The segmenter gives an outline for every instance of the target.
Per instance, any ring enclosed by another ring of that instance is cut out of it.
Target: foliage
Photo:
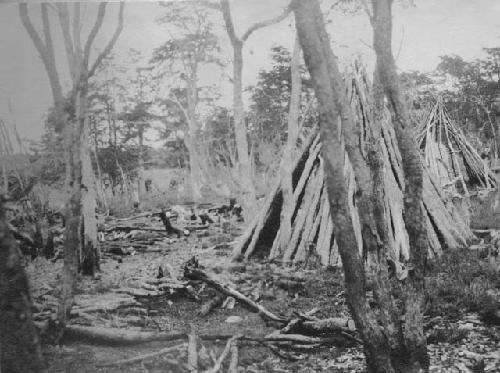
[[[105,174],[110,180],[112,186],[115,187],[127,181],[126,178],[129,177],[134,178],[136,175],[138,164],[138,157],[139,151],[138,146],[132,145],[120,145],[116,147],[112,146],[97,148],[97,159],[101,173]],[[147,150],[144,154],[146,160],[149,158]],[[97,169],[96,159],[94,157],[94,169]]]
[[[500,97],[500,48],[485,48],[486,57],[469,62],[465,61],[462,57],[454,55],[441,57],[441,61],[437,68],[437,72],[452,77],[455,81],[454,87],[446,91],[448,110],[463,122],[469,130],[475,132],[486,142],[491,141],[498,132],[498,126],[494,118],[499,112],[498,97]]]
[[[58,184],[64,180],[65,170],[64,160],[63,139],[62,129],[57,127],[53,107],[48,112],[44,125],[45,129],[39,142],[31,142],[28,152],[31,165],[34,172],[34,176],[40,181],[49,185]]]
[[[258,80],[255,86],[249,88],[252,104],[250,105],[249,122],[249,129],[254,139],[258,138],[265,142],[271,142],[278,138],[279,143],[283,143],[286,138],[287,119],[289,107],[291,90],[291,54],[285,47],[277,45],[271,48],[271,56],[273,65],[270,70],[263,70],[259,72]],[[303,115],[309,102],[313,96],[311,82],[304,66],[300,67],[302,79],[302,104],[301,111]],[[307,126],[311,125],[314,121],[314,116],[311,115],[305,124]]]
[[[187,5],[180,3],[163,4],[168,9],[167,13],[158,19],[159,24],[165,24],[170,38],[161,45],[154,49],[150,63],[157,81],[169,81],[169,89],[163,97],[162,104],[167,100],[172,104],[183,107],[182,112],[187,111],[188,99],[192,99],[195,107],[200,97],[210,101],[213,93],[209,87],[199,87],[199,69],[203,66],[215,66],[222,69],[223,65],[220,55],[220,50],[218,38],[213,31],[214,25],[209,19],[209,13],[204,7],[195,5]],[[195,92],[189,92],[189,87],[196,86]],[[189,97],[190,93],[194,97]]]
[[[286,140],[288,115],[291,90],[291,53],[283,46],[277,45],[271,48],[272,67],[268,70],[261,70],[256,84],[248,88],[251,94],[251,104],[249,109],[247,126],[254,153],[255,162],[257,166],[269,168],[278,165],[274,162],[280,157],[280,152]],[[318,121],[312,106],[314,95],[309,75],[305,66],[301,66],[300,70],[302,78],[302,93],[300,110],[304,127],[311,127]]]
[[[154,49],[150,64],[157,80],[162,82],[162,86],[169,88],[160,94],[156,102],[164,114],[161,127],[159,127],[160,139],[165,140],[165,146],[171,151],[171,155],[167,161],[170,166],[177,167],[185,167],[187,162],[191,162],[189,154],[194,151],[201,151],[199,142],[202,130],[199,124],[200,116],[200,104],[211,105],[217,96],[212,86],[206,85],[200,80],[201,69],[214,68],[220,69],[223,65],[220,58],[220,49],[218,39],[213,30],[214,26],[209,17],[209,12],[205,7],[194,4],[188,5],[180,3],[166,3],[162,5],[169,11],[157,20],[160,24],[165,24],[170,38],[161,45]]]
[[[235,157],[236,157],[234,123],[234,119],[227,108],[218,106],[213,108],[206,121],[206,127],[204,133],[207,142],[209,152],[211,155],[215,164],[221,164],[225,166],[234,167]]]

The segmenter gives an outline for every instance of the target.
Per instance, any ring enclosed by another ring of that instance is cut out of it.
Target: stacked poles
[[[438,98],[427,118],[421,125],[418,132],[417,137],[418,144],[424,152],[424,157],[426,164],[432,172],[439,180],[442,186],[449,186],[454,185],[457,180],[461,181],[464,192],[466,195],[468,191],[468,186],[477,186],[481,188],[495,188],[497,183],[494,174],[483,161],[477,151],[468,141],[463,133],[450,118],[446,111],[442,99]]]
[[[340,265],[338,249],[333,232],[333,224],[331,219],[322,160],[320,153],[321,144],[317,132],[313,132],[298,152],[298,156],[293,167],[293,200],[292,233],[284,251],[280,251],[280,216],[283,205],[283,196],[279,179],[267,197],[260,211],[237,242],[233,250],[233,259],[238,260],[257,257],[275,260],[290,264],[304,263],[311,254],[318,256],[323,265]],[[403,218],[403,201],[404,179],[401,159],[394,131],[390,122],[390,116],[387,111],[382,124],[382,137],[381,141],[385,168],[385,201],[387,224],[391,240],[391,256],[396,260],[409,259],[409,242]],[[429,256],[440,255],[443,248],[454,248],[465,245],[473,236],[459,209],[446,199],[437,183],[426,168],[424,174],[424,202],[428,231]],[[367,131],[370,125],[370,86],[364,70],[357,68],[346,77],[346,87],[356,121],[360,127],[360,143],[364,144]],[[351,165],[346,155],[345,160],[346,183],[349,192],[348,199],[357,237],[358,249],[362,251],[362,243],[358,212],[353,198],[356,188]]]

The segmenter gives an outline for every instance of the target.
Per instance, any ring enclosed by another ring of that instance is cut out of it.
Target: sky
[[[500,46],[500,0],[414,0],[415,6],[394,5],[394,43],[393,48],[398,68],[403,71],[413,70],[430,71],[434,69],[442,55],[455,54],[469,60],[483,56],[482,48]],[[46,72],[40,59],[19,18],[17,3],[0,1],[0,116],[10,125],[15,123],[22,138],[34,140],[39,139],[43,131],[43,118],[52,100]],[[125,56],[130,47],[141,51],[147,60],[155,47],[169,39],[163,26],[154,21],[164,10],[155,2],[126,2],[124,29],[113,51],[118,57]],[[360,56],[370,67],[374,59],[371,43],[371,27],[365,14],[350,15],[330,12],[328,28],[333,48],[341,63],[348,64],[352,58]],[[257,31],[249,38],[244,50],[244,85],[255,84],[259,70],[270,67],[270,47],[279,44],[291,49],[295,35],[292,16],[278,24]],[[278,15],[289,0],[230,0],[237,34],[241,35],[252,24]],[[96,49],[102,48],[113,32],[116,24],[118,4],[113,2],[108,6],[105,22],[96,42]],[[69,84],[59,26],[55,18],[51,18],[58,65],[65,87]],[[213,22],[217,25],[223,47],[230,62],[230,48],[220,15],[215,14]],[[220,85],[222,96],[221,103],[229,106],[232,93],[230,82],[224,81]],[[83,13],[88,20],[82,34],[87,33],[97,6],[96,4],[86,4]],[[39,5],[33,4],[28,7],[35,26],[39,27]],[[325,12],[335,0],[322,0]],[[214,74],[206,72],[206,79]]]

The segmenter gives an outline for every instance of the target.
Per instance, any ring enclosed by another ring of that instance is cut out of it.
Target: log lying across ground
[[[181,340],[188,340],[189,336],[189,331],[164,333],[160,332],[133,331],[116,328],[100,327],[91,327],[75,325],[68,325],[65,330],[61,343],[66,343],[74,341],[84,342],[95,345],[111,346],[114,347],[132,345],[138,345],[151,342],[163,342]],[[264,343],[267,342],[283,342],[298,343],[302,345],[320,345],[341,346],[352,345],[356,341],[349,338],[345,338],[341,335],[321,336],[317,337],[298,334],[283,334],[278,331],[263,337],[253,337],[241,335],[238,338],[243,341]],[[226,340],[235,336],[228,334],[208,334],[196,336],[200,339],[208,341]]]
[[[283,194],[280,179],[270,192],[258,214],[238,240],[233,249],[233,259],[238,260],[255,257],[281,261],[285,263],[307,263],[311,255],[319,257],[321,264],[336,266],[340,265],[339,255],[333,229],[322,167],[319,137],[314,133],[297,151],[299,155],[294,162],[292,179],[293,197],[292,233],[284,251],[280,231],[280,218],[283,207]],[[468,225],[464,206],[455,200],[451,200],[442,190],[431,171],[424,169],[424,193],[423,198],[428,230],[429,256],[441,255],[443,248],[458,248],[466,245],[475,237]],[[390,234],[391,258],[395,261],[409,258],[409,243],[403,216],[403,201],[404,179],[401,159],[394,130],[390,122],[390,113],[386,112],[381,124],[382,130],[381,142],[385,172],[384,184],[386,199],[387,228]],[[363,135],[369,130],[371,120],[371,89],[365,72],[357,66],[346,78],[346,87],[356,121],[360,127],[360,144],[364,147],[365,139]],[[356,188],[353,172],[347,155],[344,165],[352,218],[354,222],[359,251],[362,250],[361,230],[355,199]]]

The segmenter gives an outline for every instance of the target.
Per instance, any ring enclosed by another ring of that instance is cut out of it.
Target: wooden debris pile
[[[256,312],[267,322],[277,325],[279,329],[265,337],[266,342],[279,342],[279,347],[285,347],[300,349],[308,349],[327,345],[348,346],[359,343],[353,321],[347,318],[332,318],[320,320],[314,317],[317,309],[311,311],[305,314],[295,313],[295,317],[290,318],[275,314],[258,302],[259,295],[252,294],[246,295],[241,291],[234,288],[203,269],[194,257],[184,265],[184,277],[192,281],[201,282],[216,290],[219,298],[228,297],[233,299],[251,312]],[[289,276],[282,282],[275,281],[272,285],[284,287],[288,290],[291,282],[295,289],[302,286],[305,279],[299,276]]]
[[[290,240],[284,252],[279,251],[280,235],[280,217],[283,206],[283,196],[280,179],[271,191],[262,206],[261,211],[250,224],[233,249],[233,259],[248,259],[252,256],[282,261],[286,263],[306,263],[312,260],[319,261],[323,265],[340,265],[340,260],[333,230],[320,152],[321,145],[318,135],[313,135],[302,146],[295,161],[292,179],[294,211],[292,221],[292,232]],[[385,170],[386,215],[391,241],[391,256],[395,262],[409,258],[409,248],[408,237],[403,218],[403,200],[404,180],[401,157],[388,110],[381,124],[382,130],[382,147]],[[455,248],[464,245],[474,237],[460,210],[443,194],[441,185],[435,181],[432,173],[424,169],[424,204],[427,214],[426,223],[428,228],[429,256],[439,255],[443,248]],[[357,68],[345,79],[347,92],[356,121],[360,127],[360,143],[364,144],[367,130],[371,122],[371,86],[365,73],[361,68]],[[356,189],[352,169],[346,154],[344,167],[347,177],[346,183],[348,187],[351,212],[355,225],[359,250],[362,250],[361,236],[358,213],[353,198]]]
[[[152,275],[138,278],[133,278],[126,284],[105,293],[88,295],[80,294],[75,297],[75,303],[71,310],[70,315],[72,319],[79,318],[91,323],[99,323],[99,320],[105,318],[110,315],[119,313],[120,317],[115,320],[120,319],[124,326],[142,322],[141,317],[158,315],[164,310],[173,305],[175,301],[181,298],[189,299],[199,303],[199,298],[188,280],[180,279],[174,276],[167,268],[163,269],[159,268],[162,276],[157,275],[155,279]],[[59,300],[49,292],[39,297],[35,306],[34,321],[43,322],[55,318],[58,306]]]
[[[438,181],[441,187],[449,189],[453,192],[468,195],[468,188],[496,188],[497,184],[495,176],[476,150],[470,143],[462,131],[449,116],[445,108],[442,97],[438,97],[427,117],[418,128],[417,141],[424,154],[424,159],[427,166]]]

